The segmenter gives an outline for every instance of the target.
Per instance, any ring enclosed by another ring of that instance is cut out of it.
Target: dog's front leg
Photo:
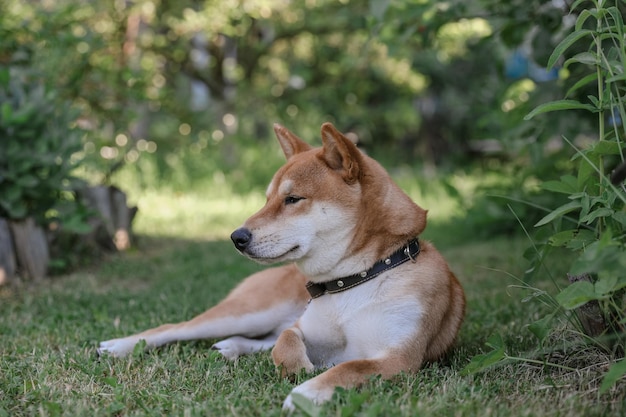
[[[294,388],[288,397],[284,400],[283,408],[290,411],[294,411],[293,394],[299,394],[318,404],[325,402],[331,399],[334,392],[337,387],[342,387],[347,389],[357,387],[367,382],[371,377],[379,375],[384,379],[388,379],[398,374],[403,371],[415,371],[410,364],[402,360],[400,355],[388,355],[384,357],[376,359],[364,359],[345,362],[333,367],[311,379],[306,381]],[[419,359],[416,364],[420,363]],[[418,364],[415,368],[419,368]]]
[[[296,325],[283,331],[280,335],[272,351],[272,356],[274,363],[281,373],[281,377],[285,377],[297,374],[303,369],[307,372],[313,372],[314,366],[308,357],[303,339],[302,331]]]

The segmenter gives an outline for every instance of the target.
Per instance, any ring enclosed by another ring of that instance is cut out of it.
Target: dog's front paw
[[[315,370],[314,366],[307,357],[302,360],[290,362],[282,362],[276,366],[280,374],[281,378],[288,378],[293,382],[298,374],[299,374],[304,370],[305,373],[311,373]]]
[[[295,402],[304,401],[310,401],[317,405],[319,405],[331,399],[334,392],[334,387],[317,387],[315,381],[309,380],[293,389],[291,393],[288,395],[283,404],[283,409],[290,412],[294,411],[296,406]]]
[[[124,357],[131,353],[136,345],[139,341],[132,338],[121,338],[100,342],[99,346],[97,349],[98,355],[108,354],[115,357]]]
[[[293,402],[293,397],[291,393],[290,393],[284,401],[283,404],[282,409],[290,413],[294,411],[295,411],[295,406]]]
[[[303,368],[308,374],[314,370],[314,365],[307,356],[306,347],[302,340],[301,331],[298,329],[287,329],[281,333],[271,354],[275,365],[279,370],[282,378],[298,374]]]

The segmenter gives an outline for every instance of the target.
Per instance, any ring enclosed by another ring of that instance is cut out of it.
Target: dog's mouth
[[[251,259],[257,262],[262,263],[273,263],[280,262],[285,260],[289,260],[290,255],[296,252],[300,249],[300,245],[296,245],[290,249],[280,255],[276,256],[272,256],[270,257],[257,254],[249,252],[250,251],[245,251],[245,255],[247,255]]]

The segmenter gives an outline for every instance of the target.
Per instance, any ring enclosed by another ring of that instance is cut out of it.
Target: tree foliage
[[[321,122],[333,121],[344,131],[353,131],[365,148],[393,154],[394,164],[452,167],[474,161],[499,169],[516,181],[509,185],[514,194],[525,192],[527,178],[569,170],[571,150],[562,144],[561,135],[576,139],[595,135],[592,116],[581,110],[574,121],[569,112],[557,112],[525,122],[522,117],[539,104],[562,97],[569,88],[573,92],[568,99],[584,102],[590,87],[570,88],[583,81],[583,68],[562,66],[565,61],[581,52],[577,43],[547,70],[550,53],[568,34],[584,4],[571,11],[564,3],[545,0],[450,0],[445,2],[430,0],[279,0],[183,0],[87,1],[23,2],[7,0],[0,16],[0,64],[8,67],[23,62],[40,70],[49,86],[80,109],[79,125],[88,132],[83,150],[86,162],[104,182],[122,165],[137,166],[142,180],[162,177],[166,183],[186,184],[183,172],[192,171],[188,176],[226,178],[240,189],[261,184],[241,172],[264,159],[270,174],[275,165],[262,147],[275,121],[292,127],[308,140],[316,139]]]
[[[7,1],[1,22],[3,65],[26,60],[45,71],[49,83],[82,108],[81,123],[91,131],[84,152],[94,154],[100,169],[112,170],[158,148],[160,156],[191,146],[201,150],[225,137],[264,139],[275,121],[297,126],[304,135],[316,135],[319,124],[327,119],[355,132],[365,145],[399,151],[408,161],[417,158],[432,162],[451,161],[477,150],[473,142],[496,139],[508,154],[547,140],[556,129],[569,126],[556,116],[548,122],[520,123],[521,116],[538,103],[556,97],[566,83],[557,79],[533,81],[527,70],[507,77],[507,61],[513,51],[522,49],[526,65],[541,71],[552,47],[570,23],[565,8],[548,1],[453,0],[445,2],[425,0],[390,1],[266,0],[200,1],[196,0],[72,1],[34,3]]]
[[[80,137],[76,131],[69,130],[73,116],[67,103],[56,99],[53,93],[46,90],[37,77],[25,70],[20,71],[0,69],[0,136],[2,140],[2,150],[0,159],[0,218],[21,220],[31,215],[42,221],[49,210],[57,208],[59,201],[63,199],[63,191],[69,189],[73,179],[71,174],[73,162],[72,156],[81,149]]]

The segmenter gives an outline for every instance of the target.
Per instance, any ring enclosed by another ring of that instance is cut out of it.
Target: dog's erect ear
[[[294,155],[298,153],[306,151],[312,148],[310,145],[303,141],[298,137],[290,131],[284,127],[278,124],[274,124],[274,130],[277,138],[285,156],[288,160]]]
[[[323,148],[320,156],[331,169],[342,171],[342,176],[347,183],[351,183],[359,179],[360,171],[360,164],[362,160],[362,155],[354,143],[347,138],[330,123],[324,123],[321,128],[321,133],[323,144]]]

